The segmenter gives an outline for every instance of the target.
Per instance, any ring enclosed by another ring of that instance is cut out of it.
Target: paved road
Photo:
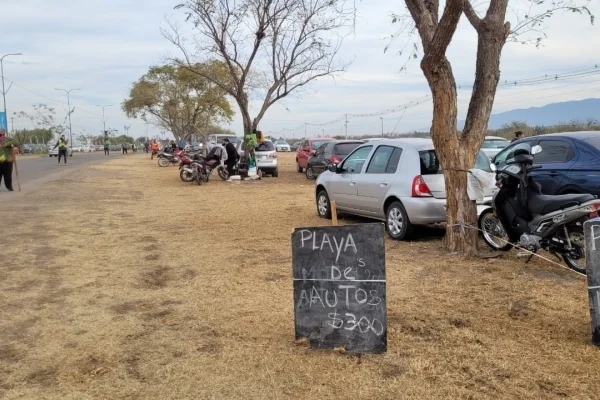
[[[34,188],[35,186],[55,177],[59,177],[71,170],[77,169],[85,166],[104,162],[122,156],[119,152],[111,152],[110,157],[105,157],[103,152],[95,152],[91,153],[74,153],[73,156],[68,158],[66,166],[62,160],[59,165],[56,157],[31,157],[23,156],[18,159],[19,178],[21,183],[22,188]],[[13,186],[16,191],[17,185],[13,174]],[[2,183],[1,191],[6,191]],[[138,151],[137,155],[141,154]]]

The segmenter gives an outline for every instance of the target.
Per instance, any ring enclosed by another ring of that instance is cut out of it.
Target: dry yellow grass
[[[15,201],[0,203],[3,218],[2,261],[0,268],[0,398],[13,399],[309,399],[330,398],[375,399],[523,398],[598,398],[600,370],[598,351],[591,346],[585,280],[537,261],[527,265],[509,255],[499,260],[466,260],[443,253],[436,230],[425,230],[426,239],[411,243],[387,241],[389,352],[383,355],[358,357],[316,350],[294,343],[290,234],[294,227],[326,224],[316,216],[311,182],[294,172],[293,155],[284,155],[280,178],[266,178],[259,183],[232,185],[216,178],[201,187],[180,182],[176,168],[159,168],[144,157],[131,157],[88,168]]]

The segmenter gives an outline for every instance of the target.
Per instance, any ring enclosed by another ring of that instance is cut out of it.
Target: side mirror
[[[542,148],[540,145],[534,145],[531,150],[531,154],[534,155],[539,153],[542,152],[543,149]]]
[[[491,171],[493,172],[497,171],[497,168],[495,164],[493,163],[491,163],[490,166]]]
[[[332,163],[328,165],[328,169],[330,172],[337,173],[338,169],[338,164],[336,163]]]

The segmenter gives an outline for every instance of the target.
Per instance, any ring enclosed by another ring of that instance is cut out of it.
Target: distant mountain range
[[[517,121],[525,122],[530,126],[549,126],[569,122],[575,120],[582,120],[593,119],[600,120],[600,98],[591,98],[578,101],[570,101],[550,104],[540,107],[533,107],[525,109],[517,109],[491,115],[488,127],[490,129],[500,129],[502,125]],[[458,126],[460,130],[464,127],[464,121],[459,121]]]

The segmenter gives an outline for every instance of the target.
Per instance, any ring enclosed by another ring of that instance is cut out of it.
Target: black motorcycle
[[[492,168],[496,173],[496,184],[499,189],[495,194],[489,207],[480,214],[479,225],[486,243],[495,250],[508,251],[514,244],[535,254],[541,248],[562,259],[569,267],[578,272],[585,273],[585,243],[582,224],[588,219],[597,215],[600,205],[600,200],[591,194],[541,195],[541,185],[535,182],[529,174],[530,171],[542,167],[533,165],[533,156],[543,150],[540,146],[534,146],[531,150],[519,148],[509,155],[506,164],[497,170],[492,163]]]

